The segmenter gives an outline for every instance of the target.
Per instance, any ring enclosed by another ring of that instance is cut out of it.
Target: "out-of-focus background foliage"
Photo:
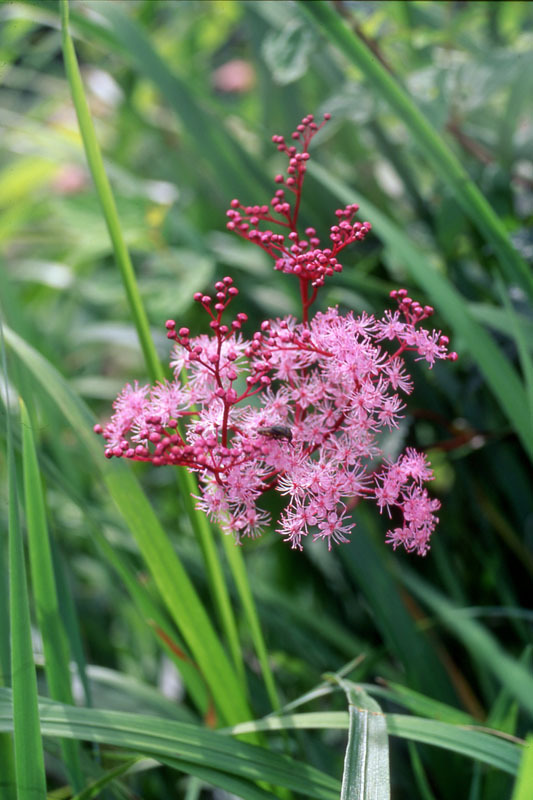
[[[427,559],[392,552],[382,544],[389,520],[357,507],[353,541],[329,553],[318,544],[293,553],[274,531],[242,547],[276,679],[285,702],[318,685],[321,675],[364,653],[355,675],[358,681],[390,680],[464,710],[486,724],[523,736],[531,722],[505,682],[506,656],[530,664],[533,520],[531,466],[523,441],[531,434],[533,321],[531,299],[514,275],[500,271],[494,249],[429,163],[402,117],[312,22],[298,3],[233,0],[81,0],[71,3],[71,27],[94,123],[158,351],[164,362],[169,352],[163,324],[169,316],[199,333],[206,323],[192,303],[192,295],[229,273],[241,289],[240,308],[248,313],[252,331],[262,319],[298,311],[297,286],[275,272],[264,253],[225,231],[225,211],[233,197],[252,203],[268,202],[283,161],[270,141],[273,133],[289,134],[304,114],[331,112],[332,120],[312,143],[314,171],[307,180],[301,219],[326,236],[336,208],[354,200],[374,226],[373,235],[345,255],[343,274],[332,278],[319,296],[318,306],[382,312],[391,289],[405,285],[416,299],[436,306],[436,326],[449,334],[460,361],[426,370],[415,365],[415,389],[403,424],[389,448],[410,444],[427,450],[436,472],[432,490],[442,501],[441,521]],[[55,366],[101,421],[124,382],[146,379],[144,363],[104,221],[87,167],[62,60],[60,18],[55,2],[0,4],[0,284],[4,322]],[[332,4],[422,111],[489,202],[530,273],[533,260],[533,6],[526,2],[337,2]],[[78,629],[95,705],[164,715],[171,703],[194,713],[175,666],[114,568],[112,553],[120,555],[156,605],[161,602],[134,540],[86,460],[78,435],[28,368],[10,354],[12,391],[25,394],[38,444],[50,527],[71,607],[70,641]],[[497,799],[510,797],[512,779],[464,758],[394,740],[390,749],[394,797]],[[172,470],[134,469],[212,616],[201,551],[185,515]],[[529,411],[519,432],[508,410],[515,400],[513,384],[504,403],[487,381],[493,351],[481,357],[463,328],[438,304],[441,284],[461,295],[459,311],[489,336],[519,385]],[[200,790],[168,767],[133,775],[110,791],[125,797],[166,798]],[[340,778],[345,732],[305,732],[298,740],[298,757]],[[270,711],[245,623],[240,630],[254,716]],[[58,758],[49,756],[50,786],[66,782]],[[387,230],[367,212],[367,202],[381,211]],[[490,645],[471,636],[471,626],[490,635]],[[107,553],[95,537],[95,526],[113,548]],[[345,708],[340,697],[315,708]],[[7,521],[7,495],[3,496],[0,514]],[[441,280],[428,295],[432,274]]]

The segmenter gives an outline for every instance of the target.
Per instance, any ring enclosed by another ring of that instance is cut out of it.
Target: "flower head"
[[[175,343],[170,362],[174,379],[151,386],[127,385],[114,403],[114,413],[106,427],[94,427],[106,441],[106,456],[189,468],[200,478],[197,506],[239,542],[244,537],[258,535],[271,521],[260,501],[264,493],[274,489],[287,499],[276,530],[292,547],[301,549],[307,536],[331,544],[347,542],[354,526],[349,509],[363,499],[374,500],[381,512],[399,516],[402,524],[387,533],[387,542],[425,555],[441,503],[430,498],[423,484],[434,477],[426,457],[409,447],[393,462],[384,461],[381,446],[382,431],[397,427],[404,413],[404,397],[414,388],[404,356],[409,351],[432,367],[437,359],[455,359],[445,336],[422,325],[434,311],[410,298],[404,288],[390,293],[398,308],[385,311],[383,316],[344,314],[332,307],[309,318],[309,309],[326,277],[341,269],[336,257],[347,244],[364,238],[370,229],[369,223],[353,222],[356,204],[337,210],[337,222],[330,230],[331,246],[322,250],[315,229],[307,228],[303,239],[296,228],[309,144],[320,127],[309,114],[296,129],[290,146],[278,135],[273,140],[289,160],[286,176],[278,175],[275,182],[280,186],[269,206],[243,206],[235,199],[230,206],[228,227],[266,250],[275,259],[275,269],[298,277],[302,302],[302,322],[292,317],[264,321],[250,338],[242,333],[248,316],[241,312],[231,316],[228,308],[239,294],[230,276],[215,283],[213,295],[195,293],[194,298],[209,320],[209,333],[194,335],[171,320],[166,322],[167,337]],[[287,229],[283,235],[261,227],[265,223]]]

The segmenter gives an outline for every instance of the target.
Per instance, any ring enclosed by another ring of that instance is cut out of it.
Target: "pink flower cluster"
[[[304,538],[346,543],[353,526],[350,510],[361,499],[375,500],[380,510],[398,518],[399,524],[387,532],[387,541],[423,555],[427,552],[440,502],[430,498],[423,484],[434,477],[425,456],[408,447],[393,463],[384,460],[380,444],[383,432],[398,427],[404,407],[402,397],[414,388],[403,357],[408,350],[431,366],[439,359],[456,359],[456,353],[447,353],[448,338],[420,325],[434,310],[411,299],[403,288],[390,294],[398,307],[383,316],[340,314],[336,307],[308,318],[308,309],[325,277],[338,269],[335,255],[349,242],[363,239],[371,225],[351,222],[356,206],[338,210],[339,223],[331,229],[332,247],[321,251],[314,231],[307,228],[308,241],[297,234],[296,227],[308,145],[318,127],[308,115],[292,136],[302,144],[302,150],[287,146],[281,136],[273,139],[289,157],[288,178],[275,178],[296,195],[293,207],[278,190],[272,203],[274,212],[284,219],[276,221],[265,206],[242,207],[236,200],[232,204],[229,227],[270,252],[278,269],[297,276],[301,289],[303,321],[291,317],[264,321],[250,339],[241,333],[248,316],[241,312],[230,318],[228,307],[239,293],[229,276],[216,283],[214,295],[196,293],[195,299],[209,317],[210,333],[194,336],[171,320],[166,323],[168,337],[175,342],[171,362],[174,379],[151,386],[127,385],[114,404],[114,414],[106,427],[94,427],[106,440],[105,456],[186,467],[198,474],[200,490],[196,505],[239,542],[243,536],[257,536],[271,521],[261,502],[262,495],[273,488],[288,499],[276,529],[293,548],[301,548]],[[286,248],[284,237],[258,228],[260,220],[289,227],[291,245]]]

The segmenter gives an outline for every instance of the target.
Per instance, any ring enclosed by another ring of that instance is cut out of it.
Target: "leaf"
[[[512,800],[529,800],[533,795],[533,736],[530,735],[527,740],[527,745],[524,750],[517,779],[513,791]]]
[[[331,676],[345,692],[349,705],[349,735],[345,756],[341,796],[341,800],[387,800],[390,796],[389,759],[388,734],[385,716],[377,702],[358,686],[350,681]]]
[[[73,704],[69,661],[69,649],[65,631],[59,608],[42,487],[31,421],[25,406],[21,400],[24,493],[32,583],[38,622],[42,637],[45,662],[45,670],[50,697],[61,702]],[[61,746],[64,760],[75,791],[80,791],[84,782],[81,769],[79,750],[75,742],[63,740]]]
[[[394,714],[385,714],[389,735],[413,741],[432,745],[479,761],[513,775],[517,774],[522,750],[521,746],[497,736],[498,732],[494,731],[495,735],[476,730],[475,726],[469,727],[404,715]],[[278,716],[270,716],[257,721],[237,724],[231,730],[234,734],[247,733],[253,731],[272,731],[286,729],[347,729],[349,725],[349,715],[345,712],[311,712],[307,713]]]
[[[202,727],[143,715],[73,707],[41,699],[40,708],[43,735],[57,737],[66,736],[81,740],[95,742],[150,755],[171,764],[174,759],[185,761],[187,773],[194,774],[207,767],[249,781],[267,782],[276,786],[281,786],[320,800],[336,800],[339,792],[339,782],[315,768],[278,753],[231,738],[218,732],[210,731]],[[0,688],[0,731],[12,730],[13,724],[10,690]]]
[[[69,31],[69,11],[68,0],[61,0],[61,13],[63,52],[65,66],[87,159],[112,244],[116,261],[122,276],[139,339],[152,380],[162,380],[164,376],[150,333],[147,317],[142,303],[129,253],[124,240],[113,194],[106,174],[100,149],[85,94],[74,47]]]
[[[11,666],[12,682],[14,747],[17,800],[46,800],[46,781],[42,740],[38,713],[36,672],[33,658],[30,617],[22,534],[19,516],[16,467],[14,457],[10,415],[6,414],[7,423],[9,500],[9,521],[8,526],[9,548],[10,586]]]

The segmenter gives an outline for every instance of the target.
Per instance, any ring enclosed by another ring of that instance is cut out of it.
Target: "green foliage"
[[[245,0],[70,0],[20,0],[0,5],[0,296],[8,359],[2,378],[2,500],[1,598],[11,614],[0,616],[0,793],[5,798],[180,797],[319,797],[402,798],[521,800],[531,795],[531,655],[533,394],[532,309],[533,124],[531,120],[533,7],[529,3],[447,2],[342,3]],[[323,288],[319,304],[381,312],[398,286],[436,309],[436,325],[449,335],[460,359],[427,371],[415,365],[416,389],[390,451],[404,443],[426,449],[437,473],[432,489],[442,502],[440,526],[427,559],[392,552],[382,543],[388,520],[357,506],[353,541],[328,554],[319,544],[292,553],[274,531],[237,549],[194,510],[192,475],[106,462],[91,425],[109,414],[110,402],[125,382],[167,377],[166,318],[202,332],[191,296],[228,273],[234,277],[253,331],[264,318],[298,312],[298,289],[258,251],[225,231],[225,211],[234,195],[249,203],[269,203],[281,161],[269,137],[289,133],[305,112],[333,116],[314,141],[301,216],[325,238],[336,206],[357,201],[373,235],[345,254],[344,271]]]

